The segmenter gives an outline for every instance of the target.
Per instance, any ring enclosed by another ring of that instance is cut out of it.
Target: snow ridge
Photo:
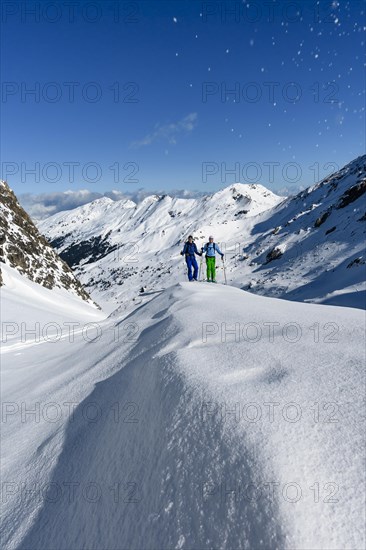
[[[362,465],[363,430],[361,422],[364,374],[362,369],[365,345],[362,327],[363,313],[354,309],[303,304],[252,295],[234,288],[180,283],[166,290],[127,318],[117,317],[112,321],[114,329],[127,321],[139,329],[135,342],[113,341],[113,331],[103,325],[103,336],[98,342],[81,345],[78,339],[72,349],[75,374],[80,370],[78,390],[85,394],[66,425],[40,423],[36,433],[38,444],[31,458],[35,476],[49,487],[36,511],[34,499],[23,504],[22,512],[33,518],[16,548],[107,548],[113,550],[121,548],[154,550],[158,548],[280,548],[286,550],[297,548],[349,549],[365,547],[363,502],[364,472]],[[62,370],[67,363],[66,348],[58,343],[63,356],[57,375],[32,396],[37,401],[73,401],[77,389]],[[15,493],[5,507],[4,529],[9,536],[14,516],[11,506],[20,500]],[[90,422],[84,411],[99,409],[98,421]],[[14,418],[11,428],[13,439],[24,426]],[[283,329],[296,320],[302,335]],[[312,328],[317,322],[321,328],[321,339],[315,339]],[[91,481],[94,485],[87,501],[83,492]],[[75,492],[72,499],[64,484],[74,484]],[[330,323],[339,329],[331,334],[324,328]],[[266,333],[270,322],[275,322],[273,333]],[[237,322],[240,327],[239,336],[232,330]],[[46,427],[44,445],[38,440]],[[55,354],[46,347],[40,354]],[[30,474],[24,469],[17,479]],[[60,487],[58,498],[51,492]]]

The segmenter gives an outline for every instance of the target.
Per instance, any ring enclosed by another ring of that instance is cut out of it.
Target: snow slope
[[[122,313],[100,322],[101,336],[87,343],[78,333],[73,342],[62,340],[29,347],[26,354],[13,348],[7,352],[7,368],[3,376],[3,399],[32,408],[39,404],[39,423],[29,416],[23,422],[19,410],[9,411],[3,425],[3,483],[8,483],[3,507],[2,540],[6,549],[157,549],[180,548],[267,549],[357,549],[365,547],[364,482],[364,368],[365,354],[364,313],[358,309],[299,303],[254,295],[231,287],[181,282],[156,295],[126,318]],[[77,403],[71,415],[64,403]],[[57,413],[57,404],[63,414],[55,421],[49,420]],[[19,375],[24,383],[11,383]],[[36,483],[33,495],[26,492]]]
[[[81,301],[78,296],[62,288],[48,289],[30,280],[15,269],[7,265],[2,265],[2,271],[4,285],[1,289],[2,344],[6,344],[3,351],[10,351],[14,343],[14,350],[45,341],[52,341],[64,337],[81,328],[87,323],[92,323],[105,318],[106,314],[89,302]],[[81,326],[72,326],[72,323],[77,323]]]
[[[129,309],[141,286],[153,291],[171,285],[172,281],[184,278],[185,267],[179,255],[183,242],[191,232],[201,247],[212,233],[225,253],[229,284],[260,294],[280,297],[292,300],[335,304],[362,308],[366,308],[366,265],[365,261],[366,211],[366,155],[354,160],[338,171],[293,197],[286,198],[277,196],[261,185],[235,184],[214,194],[198,199],[179,199],[166,196],[150,196],[137,205],[130,201],[114,201],[104,198],[67,212],[58,213],[40,223],[41,230],[70,265],[96,301],[112,312],[116,303]],[[219,262],[218,278],[223,281],[223,273]]]
[[[37,499],[31,496],[20,498],[9,507],[9,494],[15,486],[31,488],[41,481],[54,465],[57,459],[54,443],[62,432],[69,406],[61,403],[83,399],[95,382],[91,355],[85,355],[85,344],[96,337],[105,315],[100,310],[64,289],[48,289],[32,281],[10,266],[2,265],[4,284],[1,288],[1,414],[2,517],[3,527],[1,534],[2,548],[8,546],[8,537],[17,541],[18,531],[22,532],[32,518],[38,504]],[[54,421],[55,416],[55,401],[62,407],[59,421]],[[42,463],[42,447],[48,448],[46,459]],[[50,408],[39,408],[49,403]],[[98,364],[98,376],[102,370]],[[9,547],[15,547],[14,541]],[[29,410],[33,407],[34,414]]]

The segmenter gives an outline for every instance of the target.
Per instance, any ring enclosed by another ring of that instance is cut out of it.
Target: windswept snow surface
[[[126,318],[115,316],[100,322],[101,334],[92,341],[86,341],[79,332],[72,341],[43,342],[23,350],[9,349],[2,382],[3,400],[11,403],[3,414],[3,506],[2,539],[4,548],[68,550],[85,549],[131,550],[180,549],[360,549],[365,547],[364,466],[364,311],[350,308],[299,303],[254,295],[231,287],[201,283],[179,283],[158,294]],[[22,402],[40,414],[21,417]]]

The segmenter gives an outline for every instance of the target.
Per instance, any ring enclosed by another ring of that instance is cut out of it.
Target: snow
[[[1,267],[4,285],[1,289],[1,305],[3,353],[12,350],[17,350],[48,339],[50,341],[63,337],[68,336],[71,330],[76,331],[76,322],[82,327],[87,323],[93,323],[107,316],[90,303],[81,301],[79,297],[63,289],[54,288],[52,291],[31,281],[26,277],[19,274],[17,270],[2,263]],[[30,332],[28,336],[22,329],[22,323]],[[67,323],[75,323],[73,330]],[[35,332],[31,334],[31,326]],[[39,329],[36,327],[39,322]]]
[[[123,310],[106,319],[88,304],[80,304],[60,295],[27,282],[26,286],[11,273],[6,275],[13,283],[2,290],[5,323],[19,317],[33,323],[35,310],[41,323],[48,323],[52,310],[58,323],[68,320],[99,323],[101,336],[86,342],[81,331],[58,341],[23,344],[13,339],[3,344],[7,367],[2,373],[3,427],[2,463],[3,501],[2,539],[4,548],[79,548],[138,549],[175,548],[352,549],[365,547],[364,519],[363,415],[365,343],[364,312],[357,309],[293,302],[251,294],[229,286],[180,282],[154,295],[127,316]],[[39,412],[39,418],[22,414],[22,405]],[[47,291],[55,298],[47,302]]]

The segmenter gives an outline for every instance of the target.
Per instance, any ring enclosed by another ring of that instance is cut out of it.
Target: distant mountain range
[[[179,253],[188,234],[193,234],[200,248],[212,233],[226,254],[228,284],[258,293],[295,300],[364,307],[365,297],[365,283],[366,155],[357,158],[332,175],[292,197],[279,197],[260,184],[234,184],[216,193],[200,198],[190,199],[153,195],[137,204],[130,200],[115,201],[104,197],[72,210],[56,214],[39,223],[39,229],[68,264],[96,301],[111,310],[122,303],[126,307],[135,299],[142,287],[151,292],[185,278],[185,267]],[[220,260],[218,278],[224,280]]]

